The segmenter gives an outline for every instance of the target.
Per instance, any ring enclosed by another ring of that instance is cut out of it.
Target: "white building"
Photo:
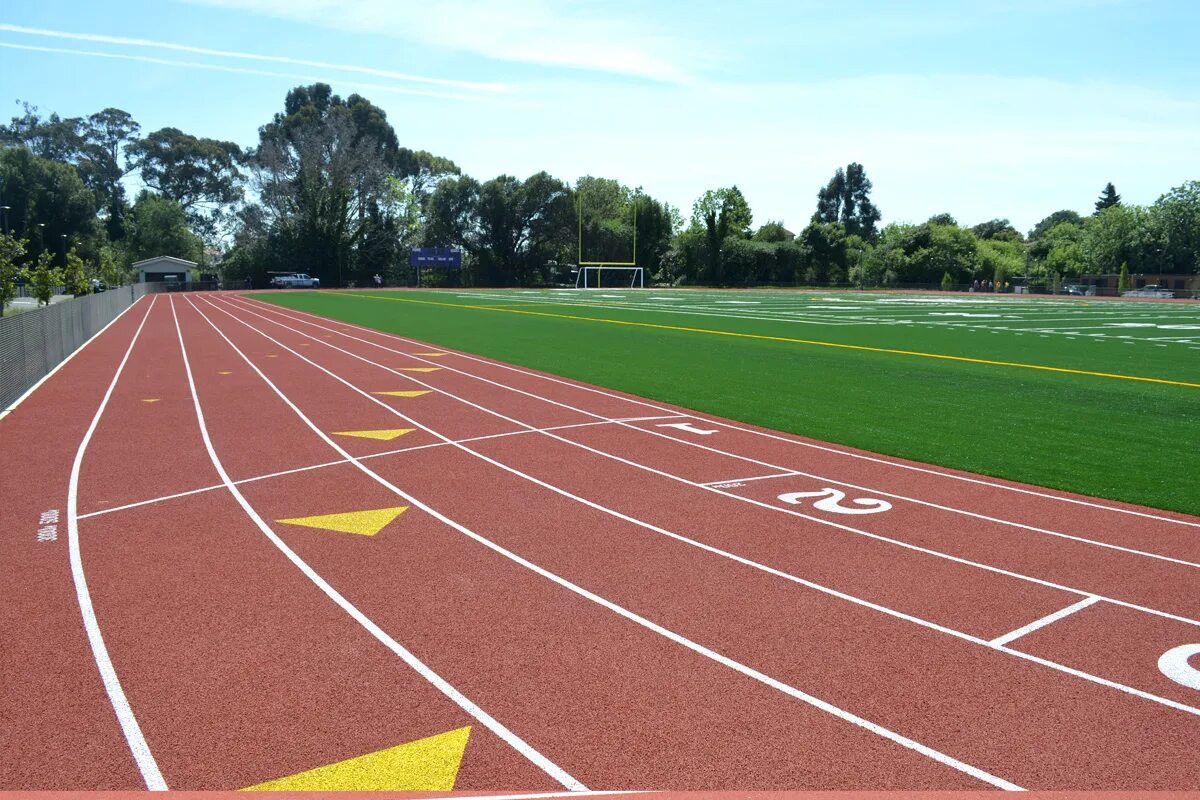
[[[197,267],[197,263],[183,259],[167,256],[160,256],[136,262],[132,266],[137,273],[139,282],[177,282],[192,283],[192,270]]]

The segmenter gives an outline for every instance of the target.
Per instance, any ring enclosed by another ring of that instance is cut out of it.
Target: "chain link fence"
[[[0,319],[0,409],[6,409],[31,387],[140,297],[159,288],[153,284],[137,284],[110,289],[102,293],[84,296]]]

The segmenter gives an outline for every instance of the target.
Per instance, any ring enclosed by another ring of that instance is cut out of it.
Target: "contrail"
[[[312,82],[329,81],[327,77],[278,72],[197,62],[180,61],[143,56],[96,51],[14,44],[0,41],[0,48],[105,58],[230,73],[282,78]],[[361,88],[401,94],[435,97],[463,101],[475,99],[468,96],[437,91],[408,88],[384,84],[353,82],[340,82],[345,85]]]
[[[359,66],[306,60],[287,57],[213,49],[153,40],[97,34],[67,32],[0,23],[0,31],[35,36],[137,47],[162,49],[216,57],[260,61],[350,72],[403,81],[445,86],[484,92],[510,92],[512,88],[503,84],[455,80],[429,77]]]

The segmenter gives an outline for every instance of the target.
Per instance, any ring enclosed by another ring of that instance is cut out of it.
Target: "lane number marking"
[[[860,507],[841,506],[839,502],[846,498],[846,493],[836,489],[827,487],[815,492],[793,492],[779,495],[778,499],[784,502],[795,505],[802,505],[804,500],[810,498],[822,498],[812,503],[813,507],[823,511],[840,514],[857,515],[880,513],[890,510],[892,506],[889,502],[874,498],[855,498],[850,501]]]
[[[1200,670],[1190,664],[1188,659],[1200,653],[1200,644],[1184,644],[1171,649],[1164,653],[1158,660],[1158,667],[1165,676],[1180,685],[1200,691]]]
[[[57,541],[58,537],[59,510],[53,509],[41,513],[39,520],[39,526],[37,530],[37,542],[46,542]]]

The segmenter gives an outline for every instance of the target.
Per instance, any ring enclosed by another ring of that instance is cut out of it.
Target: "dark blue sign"
[[[416,267],[460,268],[462,261],[462,251],[455,248],[441,247],[412,248],[410,255],[410,265]]]

